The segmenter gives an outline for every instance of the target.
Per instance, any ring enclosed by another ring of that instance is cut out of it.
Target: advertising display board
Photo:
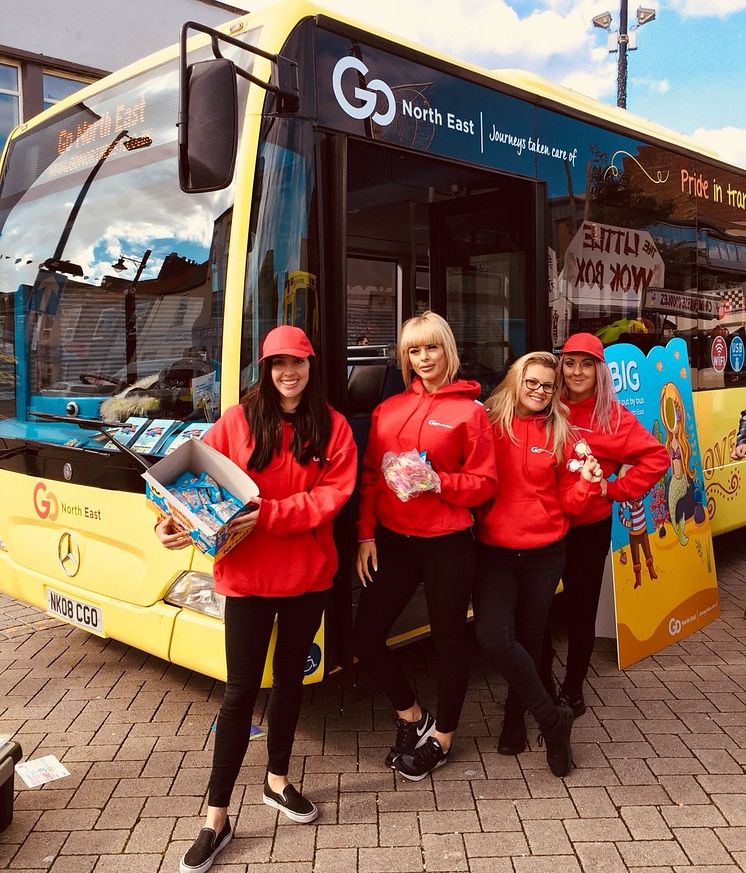
[[[665,446],[671,462],[665,474],[641,500],[613,504],[612,558],[617,637],[618,661],[621,669],[694,633],[719,616],[719,602],[711,533],[692,396],[686,344],[676,337],[666,347],[656,346],[647,355],[629,343],[615,345],[605,351],[619,401],[641,421]]]

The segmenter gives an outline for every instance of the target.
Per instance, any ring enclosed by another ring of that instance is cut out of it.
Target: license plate
[[[47,612],[55,617],[100,636],[105,636],[104,632],[102,610],[96,606],[47,588],[46,592],[47,598]]]

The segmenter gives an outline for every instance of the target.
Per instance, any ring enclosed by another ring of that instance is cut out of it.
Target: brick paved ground
[[[328,683],[307,695],[292,777],[318,802],[322,813],[313,826],[292,825],[259,802],[266,746],[254,741],[232,805],[238,833],[213,870],[253,873],[269,862],[274,873],[408,873],[412,871],[471,871],[475,873],[615,873],[626,870],[638,873],[728,873],[746,868],[746,539],[742,533],[719,539],[717,546],[723,617],[695,636],[620,674],[616,669],[610,645],[600,643],[594,657],[588,713],[577,723],[573,743],[578,767],[563,781],[550,776],[532,735],[531,749],[518,758],[498,756],[495,750],[504,688],[488,665],[476,659],[453,762],[419,784],[401,782],[381,765],[391,734],[388,709],[381,698],[361,697]],[[198,830],[210,759],[209,729],[223,690],[217,683],[113,642],[103,641],[60,624],[20,604],[0,598],[0,734],[15,733],[28,757],[56,754],[73,775],[32,791],[16,779],[15,822],[0,838],[0,867],[16,871],[47,869],[55,873],[153,873],[178,870],[178,858]],[[433,696],[429,645],[408,651],[406,658],[425,702]]]

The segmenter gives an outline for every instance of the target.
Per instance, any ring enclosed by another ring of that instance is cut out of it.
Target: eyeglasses
[[[556,385],[553,383],[543,383],[535,379],[527,379],[523,381],[529,391],[538,391],[540,388],[545,394],[552,395],[556,390]]]

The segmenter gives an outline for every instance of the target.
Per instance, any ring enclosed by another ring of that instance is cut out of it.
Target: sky
[[[384,30],[488,69],[521,68],[610,104],[616,104],[617,54],[608,53],[606,32],[591,25],[592,17],[607,11],[613,14],[612,30],[618,30],[619,0],[367,0],[318,0],[322,5]],[[656,9],[656,19],[640,28],[637,34],[638,50],[628,53],[628,111],[687,135],[718,152],[723,159],[746,168],[746,114],[743,110],[746,69],[743,59],[746,36],[746,0],[643,0],[644,7]],[[629,0],[629,23],[634,25],[639,2]],[[262,1],[251,6],[268,5]]]

